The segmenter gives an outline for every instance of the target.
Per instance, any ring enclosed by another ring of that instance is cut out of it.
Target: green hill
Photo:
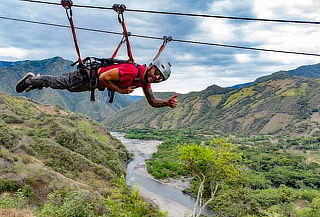
[[[20,94],[40,103],[50,105],[56,105],[67,110],[85,114],[94,119],[100,121],[105,119],[112,114],[122,108],[127,106],[133,102],[125,97],[127,96],[116,94],[114,103],[112,104],[106,103],[106,99],[107,93],[105,92],[96,91],[96,102],[90,102],[90,92],[78,93],[72,93],[65,90],[54,90],[49,88],[45,88],[40,91],[31,91],[27,93]],[[0,91],[7,93],[14,96],[19,96],[15,91],[16,82],[27,72],[32,72],[36,74],[42,74],[59,75],[76,69],[69,65],[73,62],[57,57],[36,61],[3,62],[0,61]]]
[[[145,216],[162,216],[149,205],[138,198],[136,194],[127,190],[124,180],[118,178],[124,175],[128,158],[128,154],[123,145],[109,134],[102,125],[83,116],[61,110],[54,106],[45,106],[26,99],[18,99],[0,93],[0,216],[33,216],[37,213],[37,216],[118,216],[119,209],[127,215],[141,213]]]
[[[183,129],[187,128],[196,129],[202,129],[226,133],[239,134],[283,134],[295,136],[310,135],[319,135],[320,131],[319,127],[320,119],[319,109],[320,107],[320,90],[319,79],[312,79],[308,78],[291,76],[287,74],[276,74],[278,75],[243,88],[237,89],[221,88],[216,86],[212,86],[200,92],[195,92],[179,96],[180,104],[174,109],[167,108],[155,109],[149,106],[145,100],[142,100],[129,106],[118,112],[110,119],[106,123],[107,126],[111,126],[115,128],[144,128],[149,127],[159,129]],[[170,96],[165,93],[157,94],[161,99]]]

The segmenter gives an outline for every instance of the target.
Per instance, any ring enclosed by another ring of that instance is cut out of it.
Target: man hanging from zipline
[[[91,101],[94,101],[94,89],[104,90],[106,87],[109,92],[110,102],[113,102],[114,91],[124,94],[129,94],[133,92],[136,87],[141,87],[149,104],[154,107],[163,107],[167,106],[172,108],[176,107],[178,103],[177,99],[178,93],[167,100],[163,100],[155,97],[151,87],[151,83],[158,83],[167,80],[171,73],[171,64],[158,58],[160,54],[167,44],[171,39],[170,37],[164,37],[164,41],[156,56],[148,67],[134,63],[129,42],[123,15],[125,9],[125,5],[114,5],[113,8],[118,14],[118,19],[123,28],[124,34],[123,38],[114,52],[111,58],[105,59],[101,59],[93,57],[88,57],[82,60],[76,38],[75,29],[72,19],[72,10],[71,12],[72,1],[68,0],[62,0],[61,4],[65,7],[70,24],[76,49],[78,55],[77,70],[57,76],[45,75],[35,75],[29,71],[16,85],[16,90],[18,93],[27,92],[34,89],[41,89],[44,87],[49,87],[55,89],[64,89],[73,92],[91,91]],[[126,42],[129,61],[118,60],[114,59],[120,47],[125,42]]]

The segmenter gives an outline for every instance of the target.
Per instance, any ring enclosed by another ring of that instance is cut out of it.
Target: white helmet
[[[155,59],[151,64],[151,65],[156,67],[160,72],[163,78],[163,80],[167,80],[170,76],[171,72],[171,65],[170,63],[160,59]]]

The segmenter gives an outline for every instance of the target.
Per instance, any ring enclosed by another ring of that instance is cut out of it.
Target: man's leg
[[[17,84],[16,90],[19,94],[20,93],[24,91],[28,91],[34,89],[45,87],[49,87],[55,89],[66,89],[73,92],[77,92],[90,90],[90,87],[88,79],[84,78],[78,71],[74,71],[72,72],[66,73],[59,76],[43,75],[39,75],[35,76],[31,73],[27,73]]]

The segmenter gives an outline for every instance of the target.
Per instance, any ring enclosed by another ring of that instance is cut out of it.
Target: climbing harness
[[[99,77],[98,70],[100,67],[104,67],[112,65],[124,63],[128,63],[128,61],[126,60],[120,60],[112,58],[102,58],[90,57],[86,57],[83,61],[82,60],[81,67],[77,66],[79,71],[82,76],[90,81],[91,93],[90,101],[95,101],[95,89],[97,89],[100,91],[104,91],[105,87],[100,86],[99,83]],[[109,99],[109,103],[113,103],[114,93],[110,95],[110,90],[108,93]]]
[[[77,39],[75,28],[72,17],[72,8],[73,4],[72,0],[61,0],[61,5],[65,8],[68,20],[69,20],[75,47],[78,58],[79,59],[70,66],[73,66],[77,64],[78,69],[81,74],[90,81],[91,93],[91,101],[95,101],[95,97],[94,93],[95,89],[102,91],[106,88],[99,86],[99,77],[98,70],[100,67],[104,67],[116,64],[126,63],[130,63],[134,65],[138,70],[138,74],[135,80],[140,80],[140,68],[134,61],[129,40],[130,32],[127,32],[123,14],[126,9],[126,6],[122,4],[114,4],[112,8],[117,12],[118,16],[118,20],[122,27],[123,31],[123,36],[112,55],[111,58],[105,58],[87,57],[82,60],[78,44]],[[119,60],[115,59],[116,56],[119,50],[124,43],[126,43],[127,53],[129,60]],[[157,53],[153,60],[157,59],[165,48],[168,42],[172,40],[172,37],[164,36],[163,39],[164,40]],[[108,88],[109,103],[112,103],[114,98],[115,90],[114,90]]]

